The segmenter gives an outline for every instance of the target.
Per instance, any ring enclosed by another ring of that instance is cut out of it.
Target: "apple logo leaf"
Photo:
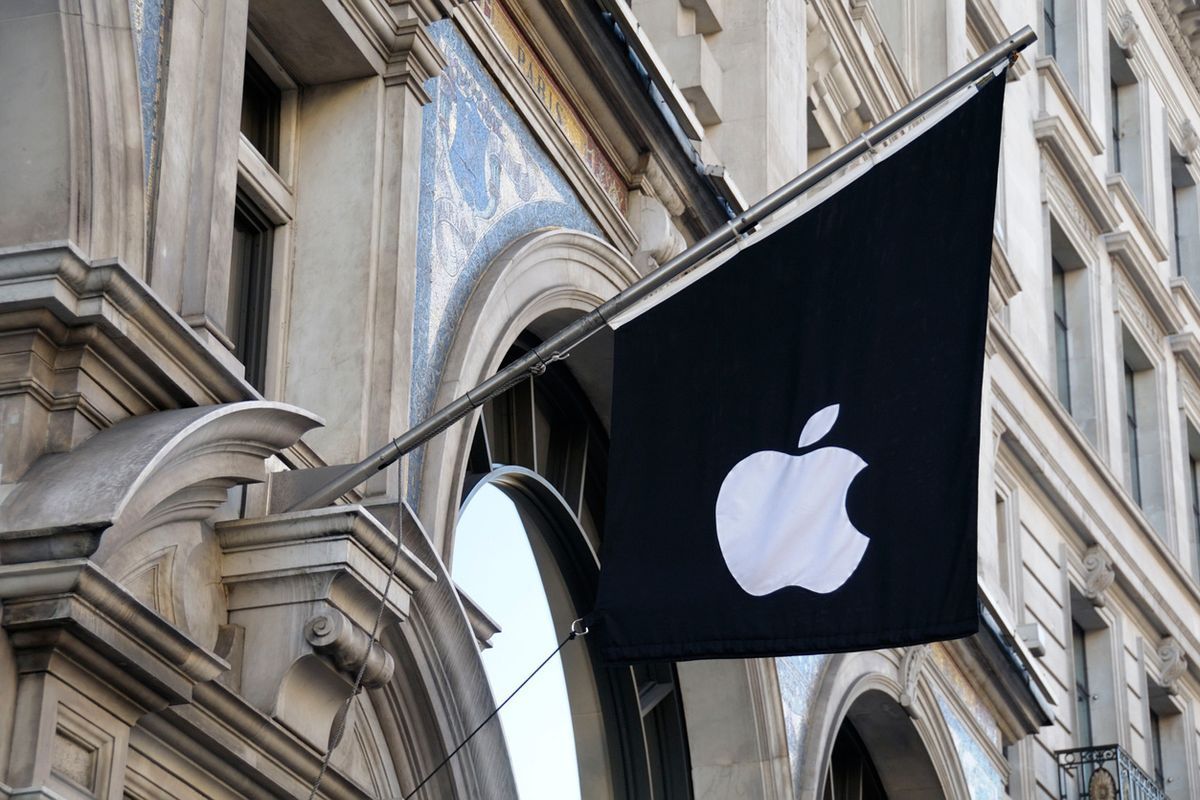
[[[803,448],[816,443],[830,431],[838,417],[840,404],[833,404],[822,409],[813,414],[806,424],[801,434],[797,447]]]

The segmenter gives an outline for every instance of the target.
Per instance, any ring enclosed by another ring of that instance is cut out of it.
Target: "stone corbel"
[[[1125,12],[1118,18],[1117,25],[1118,29],[1116,39],[1117,43],[1121,49],[1124,56],[1130,58],[1134,47],[1140,39],[1140,29],[1131,12]]]
[[[368,632],[354,624],[343,614],[331,608],[310,619],[305,626],[305,638],[314,651],[329,657],[341,672],[356,676],[360,668],[363,672],[362,685],[368,688],[377,688],[386,684],[394,672],[394,658],[376,641],[372,642]]]
[[[905,649],[900,666],[900,676],[902,689],[899,702],[902,708],[914,719],[919,719],[919,714],[916,703],[917,686],[922,670],[930,655],[931,650],[929,644],[922,644]]]
[[[1187,163],[1191,163],[1194,159],[1196,150],[1200,147],[1200,135],[1191,121],[1185,121],[1181,127],[1182,138],[1180,144],[1183,151],[1182,155]]]
[[[1106,605],[1107,600],[1106,593],[1115,580],[1115,571],[1110,557],[1098,545],[1094,545],[1085,552],[1083,560],[1084,576],[1083,595],[1094,606],[1098,608]]]
[[[630,195],[628,216],[630,224],[638,238],[638,249],[631,260],[639,273],[644,275],[683,250],[687,243],[675,227],[670,212],[656,197],[636,189]]]
[[[384,685],[394,673],[394,659],[383,647],[387,630],[409,618],[413,594],[435,580],[434,574],[402,544],[374,645],[367,647],[397,542],[393,533],[362,507],[345,505],[220,523],[216,530],[223,553],[223,580],[228,596],[229,622],[245,628],[245,652],[270,652],[273,658],[259,662],[241,676],[241,694],[253,707],[271,716],[321,751],[326,747],[332,720],[351,693],[353,678],[361,666],[367,688]]]
[[[1157,653],[1161,666],[1160,677],[1162,685],[1170,695],[1177,695],[1179,690],[1178,684],[1179,680],[1187,670],[1187,657],[1182,646],[1173,636],[1167,636],[1158,644]]]

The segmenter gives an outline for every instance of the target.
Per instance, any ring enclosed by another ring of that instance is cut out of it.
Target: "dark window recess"
[[[281,92],[262,68],[247,54],[245,61],[241,113],[241,132],[274,169],[278,169],[280,126]]]
[[[1075,734],[1076,744],[1082,747],[1090,747],[1093,743],[1092,721],[1090,703],[1091,699],[1086,652],[1086,635],[1084,629],[1077,623],[1072,624],[1072,646],[1074,662],[1076,717],[1076,730]]]
[[[1069,332],[1067,314],[1067,304],[1064,269],[1056,258],[1052,258],[1052,280],[1055,330],[1056,370],[1058,397],[1069,413],[1072,409],[1070,382],[1070,359]]]
[[[1125,398],[1126,430],[1128,449],[1130,484],[1131,493],[1140,507],[1142,503],[1142,492],[1139,457],[1137,406],[1135,383],[1135,372],[1127,362],[1124,367],[1125,383]]]
[[[233,244],[229,280],[229,299],[226,323],[226,331],[234,346],[234,355],[244,364],[246,381],[262,392],[264,386],[270,295],[273,228],[269,220],[251,203],[239,193],[235,203]]]
[[[1189,483],[1191,506],[1191,523],[1193,542],[1194,575],[1200,580],[1200,466],[1195,456],[1189,456]]]
[[[1150,729],[1151,749],[1153,764],[1153,775],[1155,782],[1159,788],[1165,788],[1165,778],[1164,774],[1161,727],[1161,721],[1158,713],[1151,708],[1150,713]]]
[[[823,794],[823,800],[888,800],[877,769],[864,743],[852,724],[847,720],[841,726],[835,740]]]
[[[1110,130],[1113,167],[1113,173],[1121,173],[1121,138],[1119,85],[1113,80],[1110,84],[1111,126]]]
[[[1175,267],[1175,275],[1183,276],[1182,249],[1182,242],[1179,207],[1180,203],[1180,193],[1184,188],[1173,184],[1171,194],[1173,247],[1172,256]]]

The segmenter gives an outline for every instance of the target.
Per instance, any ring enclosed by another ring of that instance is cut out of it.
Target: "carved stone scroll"
[[[1115,571],[1110,558],[1098,545],[1094,545],[1085,552],[1083,561],[1084,571],[1084,578],[1083,595],[1096,607],[1103,607],[1106,603],[1106,592],[1115,580]]]

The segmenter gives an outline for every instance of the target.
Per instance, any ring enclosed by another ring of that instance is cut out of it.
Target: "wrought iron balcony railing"
[[[1142,770],[1125,750],[1116,744],[1064,750],[1056,752],[1059,770],[1060,800],[1169,800],[1161,784]]]

